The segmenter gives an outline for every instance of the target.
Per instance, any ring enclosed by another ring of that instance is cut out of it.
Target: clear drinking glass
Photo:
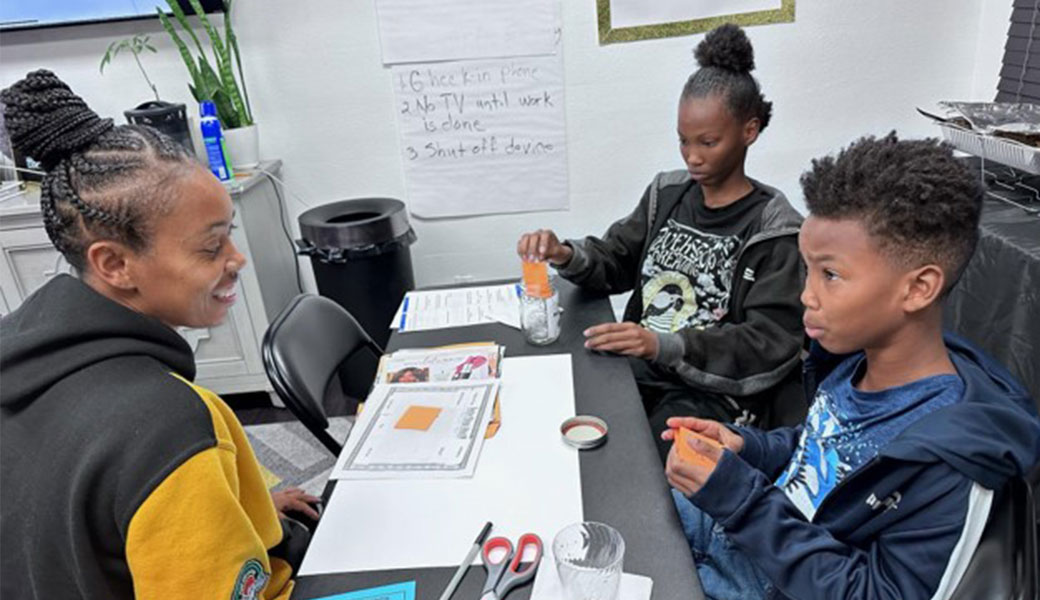
[[[623,567],[624,541],[619,533],[608,525],[596,522],[583,522],[570,525],[559,532],[553,542],[553,553],[563,589],[568,600],[616,600]]]

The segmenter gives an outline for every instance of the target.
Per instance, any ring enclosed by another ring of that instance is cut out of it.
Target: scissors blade
[[[500,600],[496,592],[494,590],[487,592],[481,596],[480,600]]]

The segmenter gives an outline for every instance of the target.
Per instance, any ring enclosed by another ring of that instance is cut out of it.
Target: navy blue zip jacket
[[[766,432],[750,428],[733,428],[744,437],[744,446],[739,455],[726,451],[703,487],[690,500],[722,526],[731,540],[762,569],[778,589],[774,597],[876,600],[911,600],[938,597],[953,589],[978,541],[992,495],[1010,478],[1023,475],[1040,460],[1040,423],[1035,406],[1023,387],[1004,368],[963,339],[948,333],[944,338],[954,364],[966,387],[962,401],[934,412],[915,422],[879,451],[878,456],[849,475],[823,501],[810,523],[774,484],[795,450],[802,427],[784,428]],[[805,381],[811,399],[816,387],[843,357],[831,356],[815,344],[805,364]],[[980,503],[985,511],[972,510]]]

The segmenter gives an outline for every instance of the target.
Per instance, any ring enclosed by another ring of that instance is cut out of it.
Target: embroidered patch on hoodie
[[[239,573],[231,596],[231,600],[256,600],[260,597],[260,593],[265,586],[269,578],[269,574],[264,572],[262,564],[257,559],[249,559],[244,564]]]

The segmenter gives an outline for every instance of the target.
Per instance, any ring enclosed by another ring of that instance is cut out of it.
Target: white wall
[[[866,133],[882,134],[894,128],[906,136],[937,135],[936,129],[913,111],[942,99],[992,99],[1011,0],[845,0],[798,0],[796,22],[748,29],[756,49],[759,79],[768,98],[774,101],[774,120],[750,154],[749,174],[781,188],[801,206],[798,177],[814,156],[829,152]],[[520,273],[512,247],[520,232],[550,226],[567,237],[601,232],[611,221],[629,212],[656,170],[682,168],[674,132],[677,94],[695,64],[691,51],[702,36],[599,46],[594,1],[562,0],[571,207],[570,211],[413,222],[420,239],[412,249],[419,285],[449,282],[457,275],[496,279]],[[235,21],[255,115],[261,124],[261,155],[283,158],[285,182],[313,205],[348,197],[374,195],[405,196],[390,77],[381,65],[373,0],[313,0],[295,3],[253,0],[236,4]],[[117,115],[148,96],[131,60],[120,57],[102,77],[96,68],[103,50],[113,38],[150,31],[161,52],[145,60],[165,99],[189,102],[184,66],[156,22],[137,22],[11,33],[0,37],[0,84],[7,86],[32,68],[44,66],[57,72],[102,115]]]
[[[1010,0],[982,0],[977,42],[972,94],[975,99],[992,101],[995,97],[1013,5]]]

